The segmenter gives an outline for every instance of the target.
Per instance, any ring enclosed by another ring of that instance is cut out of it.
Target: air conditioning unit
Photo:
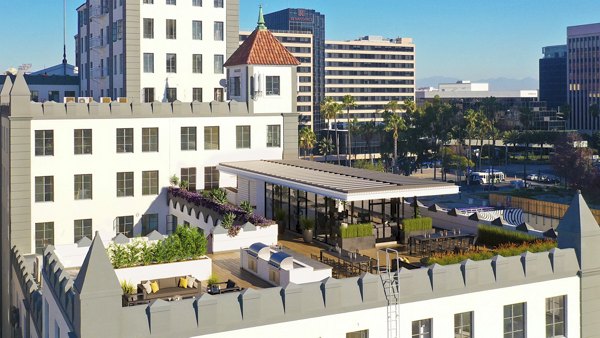
[[[89,103],[93,101],[93,98],[91,97],[79,97],[78,99],[77,97],[77,102],[80,103]]]
[[[110,97],[101,97],[100,100],[101,103],[110,103],[112,102],[112,98]]]
[[[64,103],[72,103],[76,102],[76,98],[74,97],[64,97],[63,102]]]
[[[120,103],[128,103],[128,101],[127,97],[118,97],[117,101]]]

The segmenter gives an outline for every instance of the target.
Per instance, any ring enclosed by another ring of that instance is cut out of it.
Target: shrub
[[[533,242],[525,242],[520,244],[510,243],[502,244],[495,249],[491,250],[484,248],[478,248],[474,251],[466,253],[436,254],[433,255],[426,260],[428,265],[436,264],[443,265],[456,264],[468,259],[475,261],[490,259],[496,255],[500,255],[505,257],[516,256],[528,251],[533,253],[540,252],[544,252],[556,247],[557,243],[552,240],[537,240]]]
[[[135,240],[125,245],[112,243],[107,250],[112,264],[115,269],[153,264],[169,263],[177,261],[189,260],[193,260],[205,255],[207,246],[206,239],[202,233],[196,228],[192,228],[188,226],[178,226],[175,233],[166,238],[155,243],[150,243],[140,239]]]
[[[346,227],[340,227],[340,236],[343,238],[348,238],[365,237],[373,235],[373,228],[371,223],[362,223],[358,224],[351,224]]]
[[[300,219],[300,223],[303,230],[311,230],[313,229],[315,224],[315,220],[312,218],[305,217],[301,217]]]
[[[179,179],[174,173],[174,175],[170,177],[169,181],[172,187],[173,186],[177,186],[179,183]]]
[[[478,227],[478,234],[477,243],[480,245],[484,245],[490,247],[496,247],[503,244],[510,243],[520,244],[528,242],[533,242],[537,240],[537,238],[526,233],[514,230],[508,230],[498,226],[494,226],[479,224]]]
[[[240,204],[240,208],[248,214],[252,214],[254,210],[253,209],[249,201],[242,201]]]
[[[133,284],[125,280],[124,280],[120,282],[122,290],[122,291],[124,295],[134,294],[136,290]]]
[[[210,286],[218,283],[219,281],[216,275],[212,274],[209,278],[207,282],[208,286]]]
[[[419,231],[428,230],[432,229],[432,219],[429,217],[420,217],[422,218],[403,219],[402,222],[403,227],[402,228],[405,233],[408,233],[414,231]]]
[[[220,188],[216,188],[216,189],[211,190],[210,195],[212,200],[217,203],[222,205],[227,203],[227,193],[225,189]]]

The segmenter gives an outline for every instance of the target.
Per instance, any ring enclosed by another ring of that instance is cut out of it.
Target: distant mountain
[[[474,80],[471,82],[480,82],[489,83],[490,90],[498,91],[507,90],[525,90],[538,89],[539,85],[538,79],[528,77],[521,79],[516,79],[501,77],[496,78]],[[439,83],[452,83],[462,80],[457,78],[441,76],[434,76],[415,80],[416,82],[417,88],[426,87],[437,87]]]

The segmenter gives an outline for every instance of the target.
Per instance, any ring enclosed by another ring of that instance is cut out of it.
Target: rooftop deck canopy
[[[459,190],[456,185],[440,182],[433,182],[394,174],[347,167],[304,160],[259,160],[221,163],[217,170],[242,177],[280,185],[344,201],[357,201],[407,197],[458,194]]]

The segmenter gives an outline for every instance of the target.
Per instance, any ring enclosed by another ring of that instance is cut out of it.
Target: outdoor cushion
[[[150,286],[150,281],[147,281],[141,284],[143,287],[146,293],[151,293],[152,291],[151,284]]]
[[[153,293],[157,293],[160,289],[157,281],[153,281],[152,283],[151,281],[151,288]]]
[[[179,278],[177,277],[168,277],[170,278],[166,278],[158,280],[157,279],[158,284],[159,282],[160,288],[175,288],[179,287],[178,281],[179,283]]]
[[[179,280],[179,287],[182,288],[187,288],[188,286],[188,279],[185,277],[181,277]]]
[[[196,280],[195,278],[191,276],[188,276],[186,277],[187,281],[187,287],[190,288],[194,288],[195,286]]]

